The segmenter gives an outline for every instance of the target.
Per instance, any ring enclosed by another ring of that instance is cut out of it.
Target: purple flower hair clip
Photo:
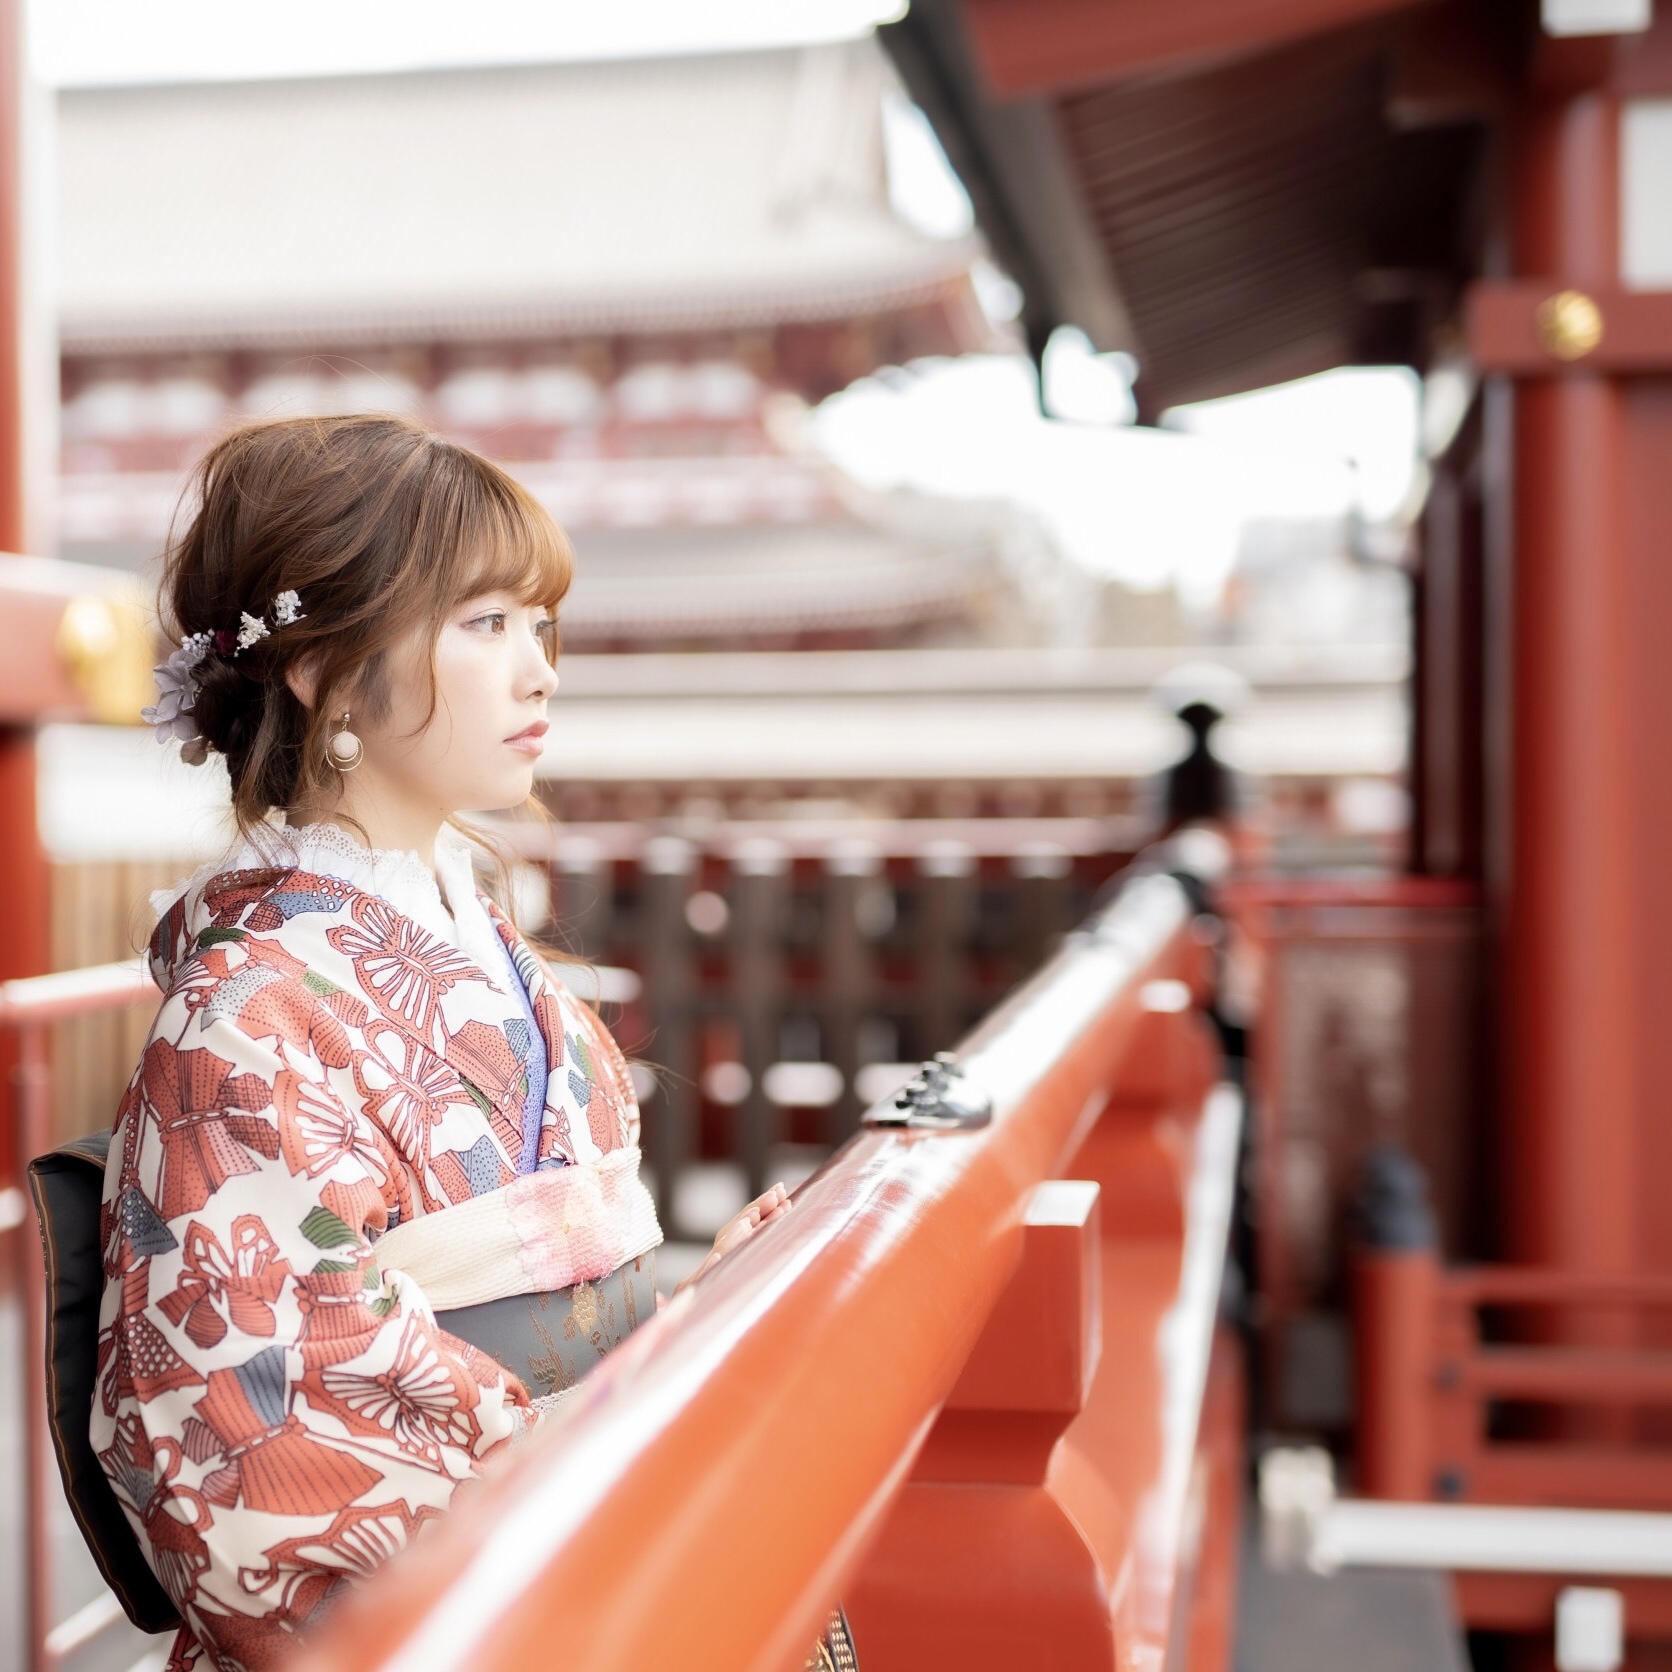
[[[273,625],[269,626],[266,617],[242,613],[239,628],[197,632],[187,636],[164,663],[153,669],[160,695],[157,702],[142,709],[141,717],[154,728],[159,744],[175,738],[181,743],[181,759],[194,766],[205,763],[209,744],[199,731],[194,711],[199,688],[198,666],[211,654],[232,658],[269,636],[276,629],[304,619],[297,592],[288,589],[275,597],[270,607]]]

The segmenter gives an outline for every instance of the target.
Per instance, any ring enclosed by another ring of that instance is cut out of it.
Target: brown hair
[[[246,836],[271,812],[317,793],[328,783],[327,740],[345,692],[374,718],[387,711],[387,653],[426,623],[437,635],[446,612],[464,599],[500,589],[555,609],[569,586],[574,559],[565,535],[529,491],[483,457],[396,415],[363,414],[270,420],[239,427],[216,444],[195,469],[182,504],[191,520],[165,553],[160,615],[172,636],[237,632],[243,613],[273,621],[273,601],[286,590],[298,593],[303,617],[235,655],[212,652],[198,664],[195,716],[200,733],[228,762],[235,819]],[[317,682],[311,711],[289,690],[287,671],[310,661]]]

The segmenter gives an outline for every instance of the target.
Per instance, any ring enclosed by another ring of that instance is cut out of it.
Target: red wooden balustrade
[[[957,1061],[994,1102],[991,1124],[970,1132],[867,1127],[797,1193],[795,1209],[650,1322],[587,1379],[586,1392],[405,1553],[342,1604],[305,1657],[320,1672],[553,1664],[604,1669],[769,1672],[800,1665],[829,1605],[846,1600],[865,1672],[934,1666],[1221,1667],[1226,1663],[1240,1377],[1215,1323],[1241,1118],[1237,1094],[1217,1082],[1217,1049],[1199,1009],[1206,963],[1184,889],[1153,873],[1130,879],[1113,905],[963,1042]]]
[[[1360,1493],[1399,1500],[1663,1510],[1672,1494],[1672,1278],[1649,1274],[1591,1274],[1556,1268],[1444,1265],[1434,1248],[1359,1249],[1354,1264],[1359,1402],[1356,1460]],[[1472,1625],[1522,1631],[1547,1629],[1562,1578],[1546,1574],[1469,1572],[1454,1577],[1460,1612]],[[1651,1579],[1617,1580],[1634,1632],[1672,1634],[1672,1585]]]
[[[1361,1361],[1358,1466],[1363,1491],[1391,1498],[1656,1509],[1672,1500],[1672,1452],[1638,1443],[1630,1425],[1613,1436],[1575,1434],[1572,1420],[1511,1438],[1493,1433],[1493,1409],[1507,1405],[1554,1407],[1571,1413],[1622,1407],[1672,1409],[1672,1277],[1636,1274],[1612,1276],[1526,1267],[1444,1267],[1434,1249],[1360,1250],[1355,1275]],[[1488,1339],[1480,1316],[1487,1311],[1526,1320],[1527,1327]]]

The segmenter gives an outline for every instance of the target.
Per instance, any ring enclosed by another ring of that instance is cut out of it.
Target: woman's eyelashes
[[[508,616],[505,611],[493,610],[471,617],[463,623],[465,629],[495,636],[502,636],[508,629]],[[548,644],[555,639],[558,626],[557,617],[551,616],[538,619],[532,623],[531,631],[544,644]]]

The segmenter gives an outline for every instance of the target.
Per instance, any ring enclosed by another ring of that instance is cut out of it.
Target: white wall
[[[1646,290],[1672,289],[1672,97],[1629,101],[1622,115],[1622,234],[1621,279],[1628,288]]]

